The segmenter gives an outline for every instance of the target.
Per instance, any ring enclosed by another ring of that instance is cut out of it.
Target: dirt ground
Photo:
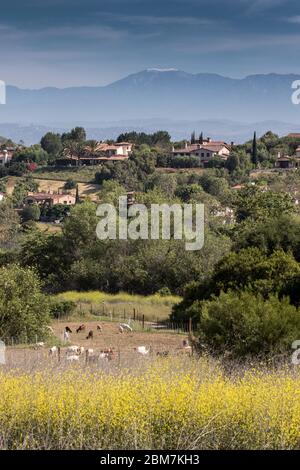
[[[72,331],[69,344],[93,349],[95,356],[103,349],[114,348],[114,355],[112,360],[108,363],[98,364],[96,368],[112,370],[116,367],[129,369],[134,368],[143,362],[156,357],[158,352],[168,351],[171,356],[178,354],[183,340],[188,338],[186,334],[179,334],[175,332],[157,331],[137,331],[120,333],[118,327],[120,323],[114,322],[84,322],[86,328],[83,332],[76,333],[76,329],[82,323],[78,322],[55,322],[52,326],[55,336],[62,342],[65,327],[68,326]],[[61,357],[59,362],[57,357],[49,358],[49,346],[37,350],[33,347],[13,347],[9,346],[6,351],[6,367],[22,370],[28,370],[43,369],[50,366],[54,369],[71,365],[67,361],[67,351],[66,346],[61,346]],[[143,357],[133,349],[139,346],[144,346],[151,351],[147,356]],[[82,366],[86,365],[86,357],[84,353],[80,358],[80,363]],[[94,334],[93,339],[86,339],[87,335],[91,329]],[[102,332],[96,329],[99,323],[102,327]]]
[[[62,340],[64,330],[66,325],[74,332],[70,336],[70,342],[75,345],[93,348],[96,351],[103,349],[112,347],[123,352],[132,351],[134,347],[141,346],[151,347],[153,352],[172,351],[181,346],[182,340],[187,336],[176,333],[161,331],[139,331],[119,333],[119,323],[115,322],[83,322],[87,329],[77,334],[76,329],[81,324],[72,322],[67,323],[61,322],[56,322],[52,326],[57,337]],[[87,334],[92,329],[95,338],[87,340]],[[102,325],[102,332],[97,330],[97,324]]]

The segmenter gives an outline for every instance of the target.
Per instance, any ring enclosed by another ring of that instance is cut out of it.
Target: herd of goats
[[[66,360],[70,363],[80,362],[80,356],[85,355],[87,363],[97,363],[98,361],[105,360],[110,361],[114,359],[117,353],[115,349],[111,347],[102,350],[96,354],[93,348],[74,345],[66,347],[65,351],[66,355]],[[189,344],[188,340],[184,339],[182,342],[181,346],[177,348],[177,352],[192,355],[192,348]],[[141,356],[148,356],[152,351],[151,345],[150,347],[143,346],[138,346],[133,348],[134,352]],[[69,326],[65,326],[63,334],[63,342],[67,345],[70,341],[70,336],[73,332]],[[57,346],[52,346],[49,350],[49,356],[54,357],[60,357],[61,352],[61,348]],[[120,323],[118,329],[120,333],[133,332],[132,327],[126,323]],[[86,340],[94,340],[94,331],[90,329],[87,333]],[[45,348],[45,342],[38,342],[34,345],[34,349],[41,349]],[[75,330],[77,334],[86,331],[86,326],[82,324]],[[161,352],[157,352],[156,355],[162,357],[167,357],[170,352],[166,350]],[[103,328],[99,323],[97,326],[97,331],[102,332]],[[54,331],[52,327],[48,326],[49,331],[54,335]]]

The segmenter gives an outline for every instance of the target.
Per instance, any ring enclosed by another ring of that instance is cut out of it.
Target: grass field
[[[52,180],[65,181],[68,179],[72,179],[77,182],[88,183],[94,183],[95,178],[95,174],[99,169],[98,165],[94,167],[82,167],[78,168],[74,167],[67,168],[61,168],[61,169],[57,167],[53,168],[50,167],[37,169],[32,175],[35,178],[47,179]]]
[[[165,320],[169,317],[173,305],[180,302],[181,298],[177,296],[158,296],[160,295],[144,296],[132,295],[125,293],[121,293],[113,295],[97,291],[85,292],[80,292],[70,291],[58,295],[58,298],[72,301],[77,303],[77,309],[76,314],[81,316],[93,314],[109,316],[113,318],[133,318],[135,312],[136,317],[140,318],[144,315],[145,321]]]
[[[225,375],[217,362],[208,358],[179,358],[157,359],[142,358],[133,372],[117,366],[111,371],[97,371],[77,365],[66,369],[54,370],[52,366],[42,372],[0,371],[0,449],[8,449],[203,449],[300,449],[300,375],[298,371],[282,370],[265,371],[252,369],[243,374],[238,370],[229,377]]]

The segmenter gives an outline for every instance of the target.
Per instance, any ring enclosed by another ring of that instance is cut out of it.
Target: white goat
[[[49,349],[49,354],[50,356],[54,356],[58,354],[58,350],[57,346],[54,346]]]
[[[34,349],[40,349],[45,347],[45,343],[43,342],[37,342],[34,347]]]
[[[66,358],[68,360],[66,361],[73,362],[79,362],[79,356],[77,355],[71,355]]]
[[[69,346],[67,349],[66,353],[69,354],[69,353],[74,354],[80,354],[81,350],[81,348],[77,346],[73,345],[74,346]]]
[[[133,330],[131,326],[125,323],[121,323],[119,326],[121,331],[121,328],[122,329],[121,333],[122,332],[125,330],[125,331],[129,331],[132,332]]]
[[[64,331],[63,335],[63,339],[65,343],[69,341],[70,337],[70,334],[66,331]]]
[[[150,352],[150,348],[147,349],[145,346],[139,346],[133,349],[135,350],[135,351],[140,354],[144,356],[148,355]]]

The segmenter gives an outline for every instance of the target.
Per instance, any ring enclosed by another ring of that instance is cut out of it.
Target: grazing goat
[[[102,326],[101,325],[97,325],[97,331],[98,329],[101,333],[102,331]]]
[[[39,349],[44,348],[45,344],[44,342],[38,342],[34,345],[34,349]]]
[[[66,331],[64,331],[63,338],[63,339],[65,343],[69,341],[70,338],[70,334]]]
[[[69,353],[76,354],[80,354],[81,350],[81,348],[75,345],[71,346],[70,345],[67,349],[66,353],[68,354]]]
[[[82,324],[76,329],[76,333],[79,333],[80,331],[84,331],[86,327],[84,326],[86,325]]]
[[[49,349],[49,354],[50,356],[54,356],[58,354],[58,350],[57,346],[54,346]]]
[[[73,362],[79,362],[79,356],[77,355],[71,355],[66,358],[68,360],[66,361]]]
[[[169,351],[164,351],[162,352],[157,352],[157,356],[162,357],[167,357],[169,355]]]
[[[72,331],[67,325],[65,328],[65,332],[70,333],[72,333]]]
[[[120,325],[120,329],[121,327],[123,331],[122,332],[125,330],[125,331],[129,331],[132,332],[133,330],[131,326],[125,323],[121,323]]]
[[[148,355],[150,352],[150,348],[147,349],[145,346],[137,346],[139,347],[135,347],[134,350],[135,351],[140,354],[144,356]]]
[[[94,335],[93,331],[91,330],[90,330],[86,338],[88,340],[89,339],[93,339]]]

